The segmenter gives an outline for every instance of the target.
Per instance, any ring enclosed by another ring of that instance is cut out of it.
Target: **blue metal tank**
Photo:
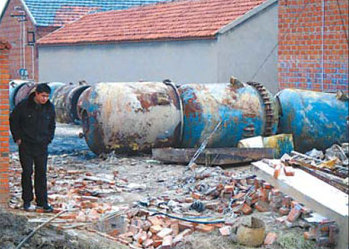
[[[319,150],[324,150],[336,143],[348,142],[348,103],[348,99],[337,99],[336,94],[294,89],[284,89],[276,94],[276,98],[278,99],[280,106],[280,116],[278,133],[289,133],[293,135],[295,150],[303,153],[315,148]]]
[[[181,147],[187,148],[198,147],[211,133],[220,121],[221,125],[213,135],[207,145],[207,147],[236,147],[240,139],[261,135],[269,136],[276,133],[278,119],[277,115],[278,111],[276,102],[272,95],[260,84],[252,82],[247,84],[238,81],[232,78],[230,83],[204,84],[186,84],[179,87],[180,94],[183,106],[183,115],[184,119],[183,132]]]
[[[48,84],[51,89],[50,98],[51,101],[53,96],[53,95],[56,90],[60,87],[66,85],[66,83],[58,82],[49,82]]]
[[[161,147],[176,146],[181,135],[182,119],[182,115],[179,95],[176,88],[172,83],[152,82],[129,82],[125,83],[119,82],[107,82],[94,85],[82,93],[78,101],[78,112],[81,117],[84,136],[89,147],[95,154],[99,154],[114,151],[118,153],[124,153],[131,154],[139,152],[148,152],[155,147]]]

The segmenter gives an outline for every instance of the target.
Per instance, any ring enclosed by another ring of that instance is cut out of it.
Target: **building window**
[[[27,34],[27,40],[28,46],[34,46],[35,44],[35,32],[33,31],[28,31]]]

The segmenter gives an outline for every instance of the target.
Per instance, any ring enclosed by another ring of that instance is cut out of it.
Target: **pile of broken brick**
[[[315,241],[322,246],[329,246],[335,244],[337,229],[335,223],[323,217],[307,222],[306,218],[313,217],[314,213],[290,197],[285,195],[266,182],[249,173],[230,172],[219,167],[200,167],[183,170],[183,174],[175,182],[168,182],[168,192],[156,197],[148,197],[135,203],[132,207],[119,208],[108,198],[123,191],[132,191],[126,179],[122,179],[116,171],[111,174],[93,174],[85,170],[68,170],[62,167],[50,168],[49,195],[50,201],[57,213],[65,209],[72,210],[57,218],[69,224],[84,224],[86,229],[102,234],[110,239],[120,242],[132,248],[170,248],[184,241],[185,237],[196,231],[206,233],[218,230],[221,235],[236,238],[238,218],[258,212],[273,212],[279,217],[275,220],[288,227],[296,226],[304,228],[304,237]],[[20,169],[13,169],[11,178],[17,178],[17,185],[11,186],[11,192],[17,197],[17,201],[12,198],[9,205],[14,208],[20,208],[18,200],[20,191],[19,179]],[[277,240],[277,235],[272,232],[267,232],[260,244],[271,245]],[[58,226],[64,228],[61,221]],[[237,242],[242,243],[237,237]]]
[[[237,222],[240,217],[247,215],[253,215],[253,212],[274,212],[278,217],[276,221],[290,228],[295,226],[305,228],[304,239],[316,240],[319,246],[330,246],[335,244],[337,228],[334,223],[323,217],[311,222],[305,220],[313,215],[312,211],[295,201],[290,197],[283,194],[268,183],[254,176],[240,177],[231,172],[225,171],[219,168],[206,168],[202,167],[180,179],[175,191],[179,195],[173,196],[165,195],[140,201],[131,209],[127,211],[122,220],[123,225],[118,224],[118,228],[110,229],[106,232],[118,241],[133,248],[171,248],[182,242],[186,236],[191,234],[195,231],[207,233],[217,230],[223,236],[232,236],[238,243],[243,244],[236,235],[238,229]],[[277,239],[277,233],[270,232],[265,235],[260,244],[244,244],[249,246],[272,245]],[[203,214],[205,218],[201,219]]]

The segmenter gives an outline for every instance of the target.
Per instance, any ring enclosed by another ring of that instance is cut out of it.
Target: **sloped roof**
[[[171,2],[162,3],[119,11],[112,11],[88,15],[46,36],[39,40],[39,45],[62,44],[96,43],[130,41],[159,40],[191,39],[206,38],[204,39],[214,38],[216,33],[225,26],[265,2],[267,0],[184,0]]]
[[[63,24],[71,22],[81,17],[86,14],[93,12],[107,11],[112,10],[118,10],[125,9],[130,7],[148,4],[165,1],[170,1],[168,0],[23,0],[30,13],[35,21],[37,26],[62,26]]]

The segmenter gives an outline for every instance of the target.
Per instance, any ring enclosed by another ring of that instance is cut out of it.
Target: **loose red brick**
[[[274,169],[273,176],[273,178],[278,179],[279,176],[281,171],[281,166],[277,165]]]
[[[295,174],[295,172],[293,168],[291,167],[284,167],[284,172],[286,176],[294,176]]]
[[[173,230],[170,228],[164,228],[159,232],[158,231],[157,236],[161,238],[164,238],[169,235],[173,233]]]
[[[154,234],[156,234],[162,230],[164,228],[160,225],[154,225],[150,227],[149,230]]]
[[[287,220],[290,222],[294,222],[301,214],[301,209],[302,207],[298,204],[299,205],[295,205],[291,210],[287,217]]]
[[[214,231],[215,227],[210,225],[200,224],[195,227],[195,229],[198,231],[203,232],[207,233],[205,232],[210,232]]]
[[[224,188],[224,193],[233,193],[234,191],[234,185],[225,185]]]
[[[173,240],[173,244],[174,246],[178,244],[179,242],[183,241],[183,238],[188,235],[189,235],[194,231],[190,229],[187,229],[183,231],[176,236]]]
[[[168,249],[172,248],[173,238],[171,235],[167,235],[169,236],[165,236],[162,242],[162,244],[161,248],[164,249]]]
[[[160,217],[154,216],[148,216],[148,221],[150,221],[152,225],[158,225],[163,226],[164,224],[164,223],[163,219],[158,218]]]
[[[162,240],[154,240],[153,242],[153,246],[156,248],[160,246],[161,244],[162,246]]]
[[[264,243],[264,245],[272,245],[277,239],[277,234],[273,232],[269,232],[265,238]]]
[[[252,209],[248,204],[244,203],[241,209],[242,213],[246,215],[250,214],[254,211]]]
[[[270,210],[270,206],[267,202],[263,201],[259,200],[261,201],[259,201],[255,204],[255,208],[260,212],[268,212]]]
[[[230,226],[223,226],[223,227],[219,229],[220,234],[223,236],[229,236],[231,233],[232,227]]]
[[[187,229],[189,229],[193,230],[194,228],[194,227],[193,223],[184,221],[179,221],[178,226],[179,224],[179,231],[181,232]]]
[[[198,193],[194,192],[192,192],[191,197],[194,199],[198,200],[202,198],[202,195]]]
[[[171,223],[170,228],[172,229],[174,237],[175,236],[179,234],[179,224],[177,223],[180,223],[176,220],[171,220]]]
[[[147,239],[141,244],[146,248],[152,246],[153,246],[154,241],[151,239]]]

